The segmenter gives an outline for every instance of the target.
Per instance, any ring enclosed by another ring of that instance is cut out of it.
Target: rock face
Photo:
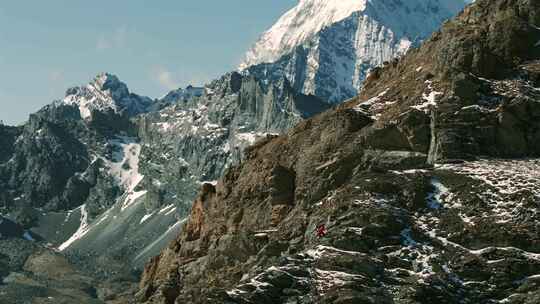
[[[146,266],[137,299],[142,303],[524,303],[540,302],[539,176],[538,111],[538,63],[540,59],[540,5],[534,0],[478,0],[452,21],[447,23],[419,48],[371,73],[359,97],[301,123],[282,136],[262,139],[246,150],[244,160],[228,170],[216,185],[204,184],[179,237]],[[329,232],[318,239],[313,230],[323,223]]]
[[[49,106],[32,115],[20,134],[12,145],[13,149],[10,159],[6,162],[0,165],[1,176],[0,187],[2,191],[2,204],[6,209],[24,201],[36,207],[69,208],[69,203],[67,199],[68,194],[66,188],[67,182],[76,183],[73,178],[77,172],[83,172],[89,164],[89,154],[81,140],[89,137],[88,131],[80,122],[80,117],[78,112],[75,108],[67,106]]]
[[[2,140],[11,145],[2,147],[0,166],[0,213],[7,218],[0,226],[0,230],[12,220],[21,225],[22,232],[13,228],[6,228],[11,234],[0,231],[3,236],[19,237],[16,241],[0,241],[0,250],[8,250],[13,256],[28,259],[13,250],[13,242],[26,244],[30,242],[31,253],[56,250],[59,259],[69,258],[71,267],[82,273],[80,281],[72,284],[67,280],[51,275],[44,279],[20,274],[28,270],[18,267],[7,269],[6,279],[13,280],[0,292],[8,298],[1,297],[0,302],[13,303],[25,303],[34,296],[46,299],[48,295],[68,303],[98,303],[96,291],[89,287],[98,288],[98,278],[109,283],[109,293],[118,294],[100,297],[119,298],[118,291],[124,288],[121,283],[110,281],[123,276],[129,277],[127,285],[138,279],[132,269],[138,265],[129,258],[120,259],[121,253],[131,250],[134,257],[151,244],[156,244],[156,248],[147,252],[152,256],[164,245],[156,239],[163,237],[163,243],[171,240],[165,235],[170,229],[172,236],[179,231],[170,228],[177,220],[174,214],[163,214],[158,222],[139,223],[147,212],[144,207],[121,212],[142,193],[136,188],[142,177],[138,173],[138,157],[140,153],[136,126],[130,119],[141,110],[140,106],[150,106],[148,102],[140,103],[135,100],[151,101],[130,93],[125,85],[112,75],[102,74],[87,86],[68,90],[65,100],[56,102],[31,115],[27,123],[21,127],[1,126]],[[56,289],[73,288],[78,295]],[[42,288],[33,293],[28,291],[33,285]],[[80,291],[75,287],[79,282],[83,284]],[[87,109],[91,115],[81,117]],[[54,286],[51,291],[44,286]],[[79,240],[86,245],[76,244]],[[42,276],[36,271],[35,276]]]
[[[292,9],[279,19],[275,25],[262,35],[258,42],[248,51],[240,69],[261,79],[270,79],[286,76],[298,92],[317,96],[330,103],[338,103],[356,96],[368,72],[372,68],[403,54],[412,46],[416,46],[440,27],[443,22],[458,13],[469,0],[442,0],[428,1],[418,0],[404,1],[382,0],[371,1],[361,0],[302,0]]]
[[[231,164],[237,163],[242,157],[244,148],[252,144],[258,139],[282,133],[304,119],[328,109],[327,105],[315,97],[296,93],[285,78],[275,83],[265,84],[250,76],[243,76],[237,73],[230,73],[211,83],[205,87],[205,91],[200,97],[186,101],[182,100],[158,112],[150,113],[141,117],[139,122],[140,128],[139,135],[144,144],[141,152],[142,162],[141,173],[147,177],[144,181],[144,187],[149,190],[148,204],[171,201],[182,201],[183,214],[187,215],[190,206],[201,184],[217,180]]]
[[[120,137],[133,137],[136,133],[136,126],[129,120],[132,116],[147,110],[153,104],[150,99],[130,93],[126,85],[110,74],[100,74],[88,85],[69,89],[64,99],[47,106],[31,116],[23,127],[16,128],[2,126],[2,140],[9,144],[1,154],[3,160],[0,164],[0,173],[1,204],[8,212],[23,205],[55,211],[72,209],[81,205],[89,198],[102,199],[113,201],[120,192],[113,189],[115,185],[106,179],[112,179],[114,174],[102,173],[108,163],[114,162],[114,142]],[[95,193],[91,191],[97,184],[110,185],[108,190],[101,188],[102,193]],[[103,205],[96,202],[91,204],[100,204],[91,212],[95,215],[103,211]],[[103,191],[111,193],[104,195]]]

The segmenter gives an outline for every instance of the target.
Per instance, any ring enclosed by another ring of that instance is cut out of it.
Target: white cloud
[[[212,79],[209,75],[199,72],[191,72],[183,73],[175,72],[171,71],[163,66],[157,65],[150,69],[149,75],[151,80],[162,88],[169,91],[173,90],[190,85],[197,86],[202,86]]]
[[[189,84],[195,86],[202,86],[209,82],[212,78],[207,74],[206,74],[199,72],[195,72],[186,79],[187,81],[184,83]]]
[[[101,34],[98,38],[96,44],[96,49],[99,51],[103,51],[118,48],[122,48],[126,47],[129,33],[127,27],[122,26],[115,29],[111,32],[106,34]]]
[[[170,71],[169,72],[166,68],[157,66],[152,69],[150,75],[153,81],[157,83],[162,87],[169,90],[173,90],[178,88],[180,86],[178,80],[177,82],[173,75]]]

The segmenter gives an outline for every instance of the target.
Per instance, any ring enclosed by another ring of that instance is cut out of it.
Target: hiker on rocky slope
[[[318,238],[322,238],[322,237],[326,236],[327,232],[327,230],[325,224],[321,224],[317,226],[316,230],[316,234]]]

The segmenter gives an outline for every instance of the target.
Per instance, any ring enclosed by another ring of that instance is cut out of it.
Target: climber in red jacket
[[[327,233],[327,232],[325,224],[320,224],[316,229],[316,234],[318,238],[320,238],[324,237]]]

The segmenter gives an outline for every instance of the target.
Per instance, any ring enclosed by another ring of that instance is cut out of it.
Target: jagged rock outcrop
[[[81,118],[79,109],[75,106],[56,103],[45,107],[30,117],[13,143],[9,160],[0,164],[0,173],[1,204],[6,212],[14,212],[26,207],[42,209],[48,211],[63,211],[73,209],[87,202],[93,216],[103,212],[107,206],[111,205],[121,192],[118,184],[113,181],[115,177],[107,169],[113,158],[111,142],[118,136],[124,136],[134,133],[135,126],[127,119],[120,123],[115,114],[108,112],[103,113],[94,111],[95,121],[85,121]],[[105,120],[112,122],[117,128],[113,128],[104,123],[97,123]],[[108,118],[107,113],[113,116]],[[104,187],[95,187],[99,184]]]
[[[77,106],[79,108],[81,117],[85,119],[94,120],[94,113],[112,112],[120,116],[126,116],[131,117],[138,114],[146,112],[155,106],[153,100],[130,92],[126,84],[122,82],[114,75],[106,73],[101,73],[96,77],[87,85],[68,89],[65,97],[60,103]]]
[[[285,135],[262,140],[246,150],[243,162],[229,169],[216,185],[205,184],[193,206],[191,215],[178,238],[146,266],[137,298],[140,303],[500,303],[535,303],[539,301],[540,243],[538,227],[540,192],[538,159],[510,159],[524,156],[539,157],[538,130],[538,88],[537,63],[540,59],[538,44],[540,40],[540,5],[534,0],[478,0],[452,21],[447,23],[417,50],[371,73],[359,97],[332,110],[300,123]],[[324,222],[328,235],[318,239],[313,230]]]
[[[196,98],[186,100],[182,98],[163,110],[141,116],[139,120],[139,136],[144,143],[141,154],[141,173],[145,175],[144,186],[148,191],[146,202],[149,206],[165,202],[176,201],[181,214],[187,215],[192,202],[201,183],[216,181],[230,165],[238,162],[242,157],[244,148],[252,144],[258,139],[281,133],[303,120],[327,109],[327,105],[315,97],[296,93],[290,86],[287,80],[283,78],[278,82],[264,83],[251,76],[245,76],[233,71],[205,86],[204,93]],[[166,98],[170,101],[174,94],[169,94]]]
[[[257,42],[247,53],[244,61],[240,67],[245,73],[253,75],[260,79],[271,79],[286,76],[298,92],[317,96],[330,103],[339,103],[356,96],[369,70],[383,63],[406,53],[411,46],[416,46],[438,29],[443,22],[457,14],[470,0],[435,0],[431,1],[415,0],[404,1],[382,0],[371,1],[359,0],[302,0],[292,9],[281,17]]]
[[[167,106],[181,102],[186,102],[192,99],[197,97],[201,97],[205,92],[205,88],[201,87],[195,87],[190,85],[185,88],[179,88],[168,93],[162,98],[156,101],[163,107]]]
[[[13,145],[13,150],[11,158],[0,166],[3,173],[1,177],[0,187],[4,193],[2,205],[9,207],[14,207],[14,202],[28,202],[29,206],[41,207],[48,206],[52,209],[69,208],[69,202],[63,199],[67,184],[77,172],[83,172],[89,164],[89,156],[85,145],[80,141],[88,137],[87,130],[80,122],[79,112],[74,107],[63,107],[49,106],[32,115]]]

